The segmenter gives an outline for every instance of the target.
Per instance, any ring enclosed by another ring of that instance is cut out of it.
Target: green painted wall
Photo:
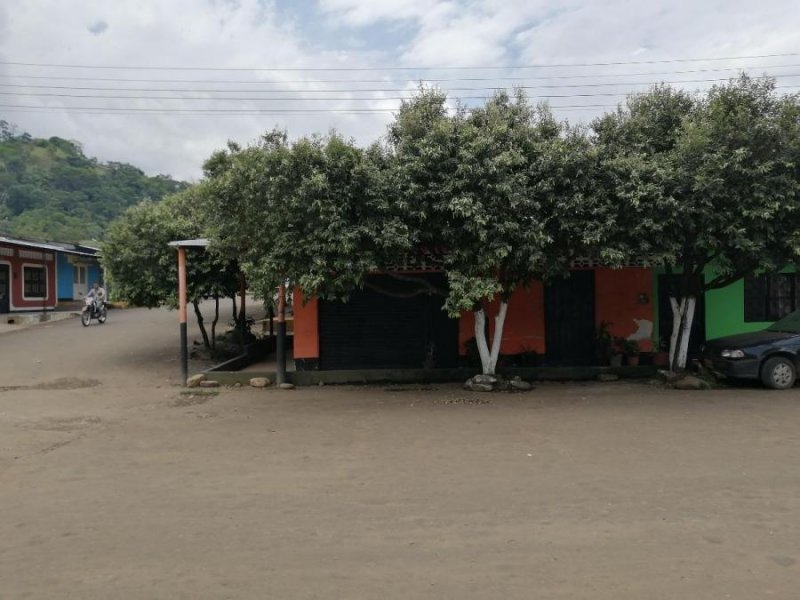
[[[744,280],[742,279],[726,287],[706,292],[706,338],[708,339],[761,330],[769,326],[773,322],[744,322]],[[713,275],[706,273],[706,280],[710,279]]]
[[[706,339],[712,339],[725,336],[762,330],[774,322],[744,322],[744,280],[742,279],[726,287],[707,292],[705,297]],[[663,269],[653,269],[653,289],[657,290],[659,274],[663,273]],[[654,299],[656,304],[655,308],[656,320],[654,327],[655,332],[659,331],[658,319],[659,311],[657,292]],[[705,274],[706,282],[714,277],[713,271],[709,270]],[[787,268],[781,272],[793,272],[794,268]]]

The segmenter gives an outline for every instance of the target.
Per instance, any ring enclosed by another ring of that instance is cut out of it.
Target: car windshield
[[[796,333],[800,333],[800,310],[791,313],[782,319],[776,322],[771,326],[766,329],[770,331]]]

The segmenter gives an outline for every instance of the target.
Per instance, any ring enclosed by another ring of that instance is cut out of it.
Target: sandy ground
[[[462,392],[457,386],[320,387],[290,391],[227,389],[217,395],[183,394],[177,384],[175,313],[134,310],[112,312],[108,324],[84,329],[73,321],[0,335],[0,598],[215,598],[692,599],[797,599],[800,595],[800,402],[798,391],[770,392],[754,388],[700,392],[668,391],[644,384],[540,385],[531,393],[484,395]]]

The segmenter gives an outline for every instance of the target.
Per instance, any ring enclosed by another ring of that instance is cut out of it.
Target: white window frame
[[[47,264],[24,263],[21,266],[21,280],[23,300],[31,302],[48,302],[51,290],[49,283],[49,268]],[[45,294],[43,297],[39,296],[31,297],[25,295],[25,268],[35,268],[44,270],[45,274]]]

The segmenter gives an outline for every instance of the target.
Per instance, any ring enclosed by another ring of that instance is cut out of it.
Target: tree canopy
[[[800,105],[797,96],[778,96],[773,80],[755,80],[745,77],[712,87],[706,96],[693,95],[660,85],[648,93],[631,97],[625,107],[596,121],[593,129],[605,170],[606,193],[615,200],[618,235],[627,252],[647,255],[678,276],[679,286],[672,292],[676,326],[672,342],[672,355],[683,367],[696,296],[754,273],[779,269],[798,258],[800,223]],[[716,275],[705,278],[710,269]]]

